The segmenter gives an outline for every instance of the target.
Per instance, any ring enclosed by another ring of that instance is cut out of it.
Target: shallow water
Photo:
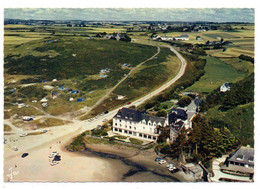
[[[112,165],[118,167],[117,161],[124,164],[127,168],[123,168],[126,170],[124,174],[122,174],[121,178],[118,178],[118,181],[131,182],[179,182],[179,180],[178,180],[172,176],[160,173],[155,170],[150,170],[145,166],[134,162],[129,160],[128,159],[118,155],[101,152],[93,151],[95,150],[85,149],[85,152],[83,152],[85,155],[97,157],[108,161],[113,159]]]

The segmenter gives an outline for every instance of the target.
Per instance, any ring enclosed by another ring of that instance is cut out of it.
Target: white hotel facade
[[[160,133],[159,128],[159,127],[163,127],[167,125],[168,123],[166,118],[162,118],[143,114],[138,110],[126,108],[121,108],[113,118],[113,132],[122,135],[143,140],[148,140],[153,141],[157,140],[158,137]]]

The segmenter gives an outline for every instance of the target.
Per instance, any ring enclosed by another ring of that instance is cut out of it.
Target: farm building
[[[183,35],[175,37],[174,36],[174,40],[186,40],[184,41],[189,40],[189,35]]]

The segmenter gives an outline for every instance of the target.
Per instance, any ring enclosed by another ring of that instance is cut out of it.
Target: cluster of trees
[[[253,63],[254,65],[254,58],[251,57],[243,54],[241,54],[238,58],[242,60],[245,60]]]
[[[191,103],[192,99],[190,96],[185,95],[183,96],[179,99],[178,104],[180,107],[184,107],[189,105]]]
[[[161,149],[161,153],[166,153],[172,157],[177,159],[181,162],[185,162],[185,157],[189,157],[191,161],[195,162],[202,161],[207,166],[209,161],[214,157],[219,157],[229,151],[237,147],[239,143],[235,136],[231,134],[231,132],[225,127],[220,129],[210,126],[207,120],[202,115],[198,114],[193,120],[193,130],[187,130],[183,127],[179,132],[179,134],[175,141],[172,144]]]

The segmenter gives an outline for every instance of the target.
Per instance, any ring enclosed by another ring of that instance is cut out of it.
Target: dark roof
[[[159,122],[163,125],[164,125],[165,119],[165,118],[158,117],[146,115],[144,114],[142,114],[142,119],[143,119],[147,122],[150,120],[153,124],[155,122],[157,125]]]
[[[129,120],[133,121],[138,122],[142,120],[142,115],[140,111],[138,110],[126,108],[121,108],[123,109],[120,109],[114,117],[123,119],[128,120]]]
[[[243,163],[251,165],[254,165],[254,149],[252,148],[246,147],[242,147],[237,150],[238,151],[233,152],[230,156],[229,161],[240,162],[238,163]]]
[[[171,112],[171,113],[175,113],[177,117],[178,118],[183,119],[187,119],[187,114],[185,110],[178,108],[173,108]]]
[[[120,118],[125,120],[136,121],[134,122],[139,122],[144,119],[147,123],[149,120],[153,123],[155,122],[157,123],[161,122],[162,126],[164,124],[165,120],[165,118],[162,118],[148,115],[144,114],[142,114],[139,110],[127,108],[121,108],[114,117],[116,118]]]

